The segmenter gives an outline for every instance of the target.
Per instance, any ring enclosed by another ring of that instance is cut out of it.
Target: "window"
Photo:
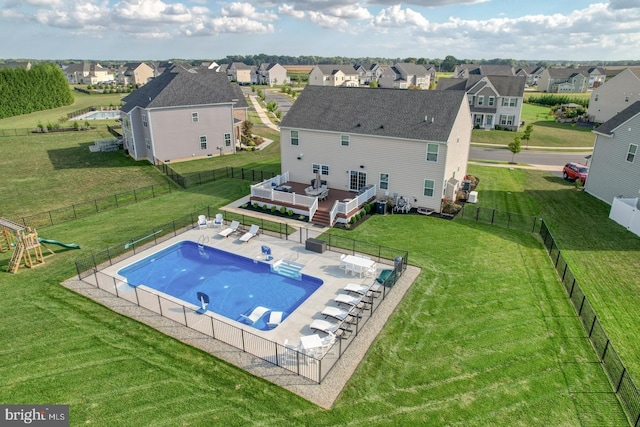
[[[142,114],[141,117],[142,123],[144,127],[148,127],[148,123],[147,116],[146,114]]]
[[[629,102],[629,96],[625,96],[625,102]]]
[[[318,164],[312,164],[312,173],[315,174],[317,173],[320,168],[320,165]]]
[[[145,143],[147,150],[151,150],[151,145],[150,140],[149,138],[145,138]]]
[[[290,144],[295,146],[299,145],[299,132],[296,130],[291,130],[290,133]]]
[[[199,119],[198,114],[197,112],[192,112],[194,113],[191,113],[192,118],[192,122],[195,123],[197,123]]]
[[[341,145],[344,146],[349,146],[350,140],[350,136],[348,135],[341,135]]]
[[[435,184],[435,180],[425,179],[424,183],[424,187],[423,194],[426,197],[433,197],[434,193]]]
[[[477,105],[479,106],[483,106],[484,104],[484,97],[485,96],[482,95],[478,96]]]
[[[327,165],[321,165],[321,174],[327,176],[329,175],[329,166]]]
[[[388,190],[389,188],[389,174],[384,173],[380,173],[379,188],[382,190]]]
[[[627,162],[633,163],[634,161],[638,146],[635,144],[630,144],[629,147],[626,159]]]
[[[517,98],[511,98],[505,97],[503,98],[502,99],[502,106],[515,107],[517,106]]]
[[[495,98],[494,96],[490,96],[489,98],[488,96],[488,106],[492,107],[493,106],[495,105]]]
[[[427,144],[427,154],[426,159],[427,161],[436,162],[438,161],[438,154],[439,148],[438,144]]]
[[[202,150],[206,150],[207,148],[207,139],[206,135],[202,135],[204,136],[200,136],[200,149]]]
[[[229,133],[225,133],[224,136],[225,146],[229,147],[230,145],[231,147],[231,134]]]
[[[594,101],[597,102],[599,98],[599,93],[595,93],[594,96]]]
[[[515,115],[500,115],[500,125],[513,125],[515,120]]]
[[[314,175],[318,173],[319,170],[321,174],[327,176],[329,175],[329,165],[312,164],[312,172]]]
[[[471,104],[472,106],[474,101],[474,97],[473,95],[469,95],[468,98],[470,106]]]

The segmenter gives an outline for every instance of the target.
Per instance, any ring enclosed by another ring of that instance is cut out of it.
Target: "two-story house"
[[[377,82],[384,71],[384,67],[377,63],[372,64],[359,64],[354,67],[358,73],[360,81],[360,85],[369,85],[373,82]]]
[[[593,130],[596,135],[596,139],[588,176],[585,186],[585,191],[597,198],[611,205],[615,197],[638,198],[640,189],[640,153],[638,149],[640,145],[640,101],[636,101],[625,109]]]
[[[290,80],[287,74],[287,70],[283,66],[278,63],[262,63],[257,70],[257,80],[258,84],[264,84],[270,86],[288,84]]]
[[[452,78],[467,78],[472,75],[485,75],[508,76],[515,76],[515,72],[512,66],[504,64],[477,64],[470,63],[466,64],[460,64],[455,67]]]
[[[467,93],[471,116],[474,127],[482,129],[488,129],[497,128],[517,131],[520,124],[521,113],[523,101],[525,84],[525,77],[507,76],[497,76],[491,75],[487,76],[471,74],[467,79],[450,78],[439,80],[435,90],[463,90]]]
[[[546,68],[540,75],[538,82],[538,90],[542,92],[557,93],[577,93],[586,92],[588,88],[590,77],[585,70],[574,68]]]
[[[627,68],[625,69],[602,85],[594,88],[591,94],[588,110],[588,114],[591,121],[598,123],[603,123],[609,120],[635,102],[640,100],[640,68]]]
[[[531,86],[537,86],[540,75],[545,68],[541,66],[535,66],[531,67],[521,67],[515,69],[515,76],[524,76],[526,79],[526,85],[530,87]]]
[[[110,82],[114,80],[114,73],[97,63],[83,62],[71,64],[64,68],[63,72],[69,84],[97,84],[106,82]]]
[[[341,88],[307,86],[303,91],[281,123],[281,170],[288,172],[289,181],[307,183],[319,173],[329,189],[358,193],[364,189],[376,189],[377,198],[396,197],[406,199],[413,206],[440,212],[444,196],[455,201],[459,184],[466,175],[472,127],[468,102],[464,91],[405,91],[389,89]],[[339,208],[344,200],[340,199],[330,204],[329,208]],[[376,106],[382,113],[374,114],[365,106]]]
[[[128,63],[124,64],[117,70],[116,81],[121,84],[133,84],[139,86],[143,85],[154,77],[154,68],[143,62],[137,62],[133,63]]]
[[[128,154],[136,160],[145,159],[156,164],[234,153],[236,149],[236,144],[240,139],[242,121],[247,119],[248,106],[239,87],[230,83],[224,73],[218,73],[204,69],[186,68],[180,65],[175,65],[123,99],[124,104],[120,111],[123,125],[123,145]]]
[[[313,67],[309,74],[309,85],[318,86],[349,87],[359,87],[359,75],[357,70],[351,65],[335,65],[321,64]]]
[[[256,83],[256,76],[255,67],[250,66],[245,64],[241,62],[232,62],[226,69],[227,74],[232,82],[236,82],[240,85],[248,85]]]
[[[431,66],[428,69],[425,65],[410,63],[397,63],[393,66],[389,67],[383,71],[379,79],[379,87],[383,88],[406,89],[412,88],[429,89],[431,83],[435,78],[435,67]]]

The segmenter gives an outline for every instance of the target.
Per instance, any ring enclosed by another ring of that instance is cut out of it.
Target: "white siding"
[[[593,121],[599,123],[604,123],[629,106],[640,99],[640,80],[630,69],[625,69],[603,85],[593,90],[591,95],[588,112]]]

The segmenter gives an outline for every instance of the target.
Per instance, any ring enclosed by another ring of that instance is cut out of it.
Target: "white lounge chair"
[[[198,229],[207,228],[208,224],[207,220],[205,215],[199,215],[198,218]]]
[[[222,236],[223,237],[227,237],[231,234],[237,231],[237,230],[239,226],[239,221],[233,220],[229,227],[219,232],[218,235]]]
[[[321,313],[323,315],[326,317],[331,317],[339,321],[344,321],[349,315],[350,317],[350,311],[341,308],[330,306],[326,306]]]
[[[380,285],[376,284],[370,285],[355,284],[351,283],[345,286],[344,290],[348,292],[352,292],[361,295],[366,295],[370,292],[375,293],[380,293]]]
[[[218,228],[222,227],[223,223],[223,216],[221,213],[217,213],[215,218],[212,224],[212,225],[214,228]]]
[[[282,318],[284,313],[281,311],[272,311],[267,322],[267,326],[271,328],[274,328],[280,325],[282,321]]]
[[[254,224],[250,227],[249,231],[242,235],[239,239],[242,242],[247,242],[256,235],[257,235],[259,230],[259,226]]]
[[[361,302],[362,298],[362,296],[358,297],[346,294],[338,294],[334,300],[336,302],[340,304],[346,304],[352,306],[356,306]]]
[[[268,312],[271,310],[267,308],[262,306],[256,306],[258,307],[254,308],[252,312],[248,315],[241,314],[240,316],[248,323],[252,325],[253,324],[254,324],[260,319]]]
[[[347,337],[344,335],[352,331],[347,329],[340,324],[335,323],[322,319],[314,319],[312,323],[310,324],[310,328],[315,331],[320,331],[325,333],[331,335],[338,337]]]

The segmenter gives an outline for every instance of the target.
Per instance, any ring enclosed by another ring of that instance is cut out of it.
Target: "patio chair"
[[[249,231],[242,235],[239,239],[242,242],[247,242],[252,238],[257,235],[259,230],[259,226],[254,224],[252,224],[249,230]]]
[[[197,224],[199,229],[206,228],[208,227],[208,224],[207,219],[205,215],[199,215]]]
[[[357,306],[362,300],[362,296],[358,297],[346,294],[338,294],[334,300],[336,303],[341,304],[345,304],[349,305],[353,307]]]
[[[323,309],[324,310],[320,313],[326,317],[324,318],[330,317],[339,321],[343,321],[350,322],[354,320],[355,318],[360,316],[360,314],[355,312],[352,310],[346,310],[338,307],[328,306]]]
[[[341,324],[334,323],[323,319],[314,319],[310,326],[311,330],[323,332],[327,334],[331,334],[337,337],[342,337],[346,338],[348,336],[347,334],[352,332],[351,330],[346,328]]]
[[[267,322],[267,326],[271,328],[274,328],[280,325],[282,321],[282,318],[284,313],[281,311],[272,311]]]
[[[394,273],[394,270],[392,269],[385,269],[383,270],[382,270],[378,277],[376,279],[377,282],[381,284],[385,283],[390,276]]]
[[[238,230],[239,224],[240,226],[239,221],[233,220],[229,227],[219,232],[218,235],[222,236],[223,237],[227,237]]]
[[[266,313],[270,311],[271,310],[267,308],[262,306],[258,306],[253,309],[251,313],[247,315],[243,314],[239,315],[245,320],[245,322],[252,325],[254,324],[263,317]]]
[[[217,213],[215,218],[212,224],[212,225],[214,228],[218,228],[222,227],[223,223],[223,216],[221,213]]]
[[[347,284],[347,286],[343,289],[347,292],[352,292],[359,295],[365,296],[369,296],[372,294],[381,293],[380,285],[376,283],[372,285],[352,284]]]

